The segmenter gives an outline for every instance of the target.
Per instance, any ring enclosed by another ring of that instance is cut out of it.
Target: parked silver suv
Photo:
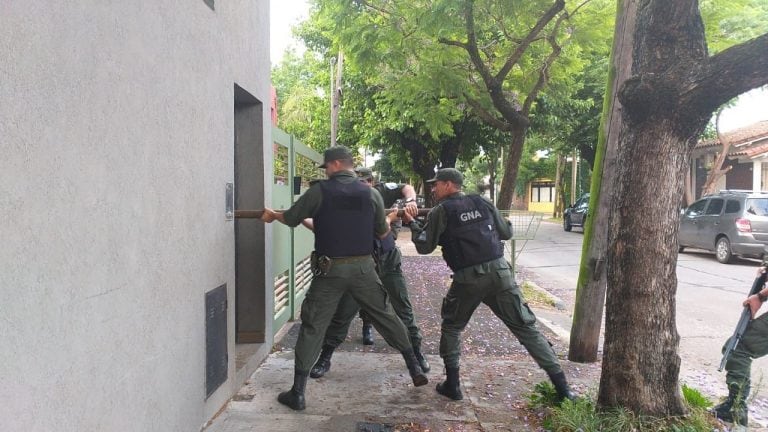
[[[687,247],[704,249],[715,252],[717,260],[722,263],[730,263],[734,255],[749,257],[762,257],[764,245],[768,244],[768,192],[725,190],[717,194],[704,197],[682,210],[679,229],[679,252]]]

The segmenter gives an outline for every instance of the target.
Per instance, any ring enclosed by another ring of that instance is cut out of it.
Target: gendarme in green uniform
[[[386,301],[386,294],[375,270],[375,266],[371,256],[366,256],[359,259],[349,261],[332,259],[332,267],[327,275],[314,277],[301,308],[301,326],[296,347],[296,369],[308,372],[311,368],[320,351],[326,329],[343,294],[347,291],[356,302],[368,310],[376,328],[389,344],[401,351],[411,347],[406,328],[394,312],[390,302]],[[319,184],[315,184],[288,210],[283,213],[288,226],[298,226],[303,219],[314,217],[322,202],[322,193]],[[380,235],[386,232],[388,228],[381,198],[378,193],[371,191],[371,201],[374,208],[375,222],[375,234]],[[344,183],[360,182],[352,171],[342,171],[330,177]]]
[[[552,380],[561,398],[571,398],[575,397],[569,389],[560,365],[550,345],[535,324],[536,318],[525,302],[517,285],[510,265],[503,257],[503,246],[500,241],[512,238],[510,223],[501,216],[493,204],[480,196],[467,196],[460,191],[463,180],[461,173],[449,167],[438,171],[435,178],[431,180],[433,193],[440,202],[432,209],[423,225],[416,220],[411,221],[412,239],[419,253],[428,254],[441,244],[444,258],[453,271],[452,283],[443,301],[441,312],[442,319],[440,347],[440,355],[445,361],[447,380],[437,386],[438,393],[456,400],[463,398],[459,385],[460,336],[476,308],[482,303],[486,304],[505,324],[525,347],[540,367],[546,371]]]
[[[379,333],[402,354],[414,384],[418,386],[427,384],[428,380],[421,369],[410,345],[406,328],[394,312],[375,270],[375,265],[372,257],[373,245],[371,235],[383,236],[389,229],[385,219],[383,205],[380,195],[360,183],[353,171],[352,154],[346,147],[336,146],[325,151],[323,166],[329,179],[316,183],[289,209],[281,213],[265,208],[262,220],[269,222],[277,220],[293,228],[309,217],[313,219],[315,239],[315,253],[319,256],[313,268],[315,274],[301,308],[301,324],[295,348],[294,384],[290,391],[279,393],[277,401],[295,410],[305,410],[305,388],[310,369],[318,355],[328,325],[342,296],[347,293],[359,304],[367,309]]]
[[[384,288],[387,292],[394,310],[408,330],[410,340],[414,353],[424,372],[429,372],[430,368],[428,361],[421,352],[421,346],[422,336],[414,318],[413,308],[409,298],[407,284],[401,269],[401,254],[395,243],[394,233],[390,232],[384,240],[374,239],[375,246],[378,256],[378,273]],[[336,311],[326,332],[320,356],[310,372],[311,378],[318,378],[323,376],[331,369],[331,358],[336,348],[344,342],[352,321],[359,310],[364,323],[363,332],[364,342],[367,335],[370,339],[369,345],[373,343],[370,331],[366,334],[366,327],[371,320],[349,294],[342,296]],[[390,192],[384,200],[385,207],[392,204],[399,198],[405,198],[403,190],[405,186],[392,183],[379,187],[381,184],[372,185],[372,189],[381,192],[382,188]],[[371,171],[366,168],[358,168],[356,171],[360,180],[369,185],[374,181]]]
[[[763,314],[749,323],[740,340],[731,354],[725,366],[726,373],[726,383],[729,391],[729,395],[725,402],[716,406],[715,410],[718,418],[744,426],[748,426],[748,411],[747,402],[751,389],[751,367],[753,359],[760,358],[768,354],[768,314]]]
[[[758,293],[748,296],[743,304],[750,308],[753,318],[748,324],[733,350],[725,365],[726,375],[726,382],[729,393],[727,398],[712,409],[716,417],[722,420],[746,427],[749,423],[747,402],[751,389],[751,366],[753,360],[768,355],[768,314],[763,314],[755,318],[756,313],[768,299],[768,289],[764,284]],[[768,256],[764,256],[763,262],[758,271],[758,276],[762,275],[766,270]],[[726,347],[732,336],[723,347],[724,354]]]

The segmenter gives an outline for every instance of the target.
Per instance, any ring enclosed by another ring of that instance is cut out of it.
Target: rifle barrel
[[[751,311],[747,305],[742,312],[733,335],[728,341],[725,347],[721,361],[717,371],[721,372],[723,370],[732,352],[736,347],[741,339],[751,318]]]
[[[264,212],[263,208],[260,210],[235,210],[235,218],[251,219],[255,218],[256,219],[260,219]]]
[[[235,210],[235,218],[242,219],[258,219],[262,217],[265,210],[261,209],[259,210]],[[389,213],[397,211],[397,217],[401,217],[405,214],[403,209],[387,209],[386,212]],[[426,216],[432,208],[420,208],[418,212],[418,216]]]
[[[751,320],[751,312],[749,306],[745,306],[732,336],[728,341],[725,347],[718,371],[722,371],[726,364],[732,352],[740,340],[747,326]],[[755,294],[761,291],[766,282],[767,273],[761,273],[754,281],[752,286],[750,289],[748,296]]]
[[[386,212],[387,213],[397,212],[397,217],[402,217],[404,214],[404,209],[387,209]],[[429,208],[419,208],[418,211],[418,216],[425,216],[433,209]]]

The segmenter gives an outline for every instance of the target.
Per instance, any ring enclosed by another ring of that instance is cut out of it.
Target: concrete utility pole
[[[331,141],[330,146],[337,146],[337,136],[339,111],[341,100],[341,89],[343,65],[343,52],[339,51],[338,58],[336,62],[337,71],[334,82],[334,75],[333,71],[334,61],[331,61]]]
[[[568,359],[577,362],[596,362],[607,284],[606,263],[610,209],[610,203],[613,197],[614,181],[601,182],[603,177],[611,179],[615,178],[619,134],[622,123],[621,112],[622,108],[618,98],[618,92],[622,84],[630,76],[632,57],[633,35],[638,7],[638,0],[625,0],[619,2],[619,6],[610,63],[610,80],[605,100],[590,190],[589,216],[586,222],[578,282],[577,287]]]

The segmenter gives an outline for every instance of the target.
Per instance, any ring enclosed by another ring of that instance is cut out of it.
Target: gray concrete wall
[[[263,102],[264,141],[269,143],[269,4],[267,0],[217,0],[213,11],[201,0],[147,2],[90,0],[55,2],[44,0],[8,0],[0,5],[0,296],[0,425],[7,431],[198,431],[234,391],[234,223],[225,219],[225,183],[233,181],[233,89],[235,82]],[[205,400],[205,292],[226,283],[229,291],[229,381]]]

